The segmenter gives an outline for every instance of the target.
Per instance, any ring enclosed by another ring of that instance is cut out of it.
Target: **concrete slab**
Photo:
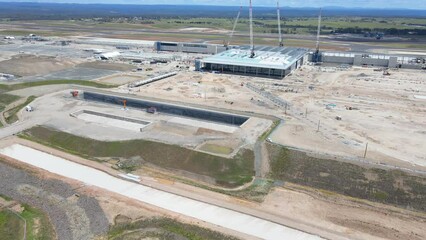
[[[230,126],[222,124],[218,124],[210,122],[205,121],[201,121],[187,118],[175,117],[174,117],[167,121],[173,123],[181,124],[191,126],[202,128],[204,128],[216,131],[228,133],[234,133],[237,129],[238,131],[238,127]]]
[[[148,126],[140,123],[130,122],[125,120],[121,120],[107,117],[95,115],[88,113],[82,113],[77,115],[77,118],[88,122],[97,123],[95,124],[105,125],[118,128],[121,128],[134,131],[140,132],[142,128]]]

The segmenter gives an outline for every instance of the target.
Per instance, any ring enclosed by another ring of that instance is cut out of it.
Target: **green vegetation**
[[[229,147],[217,145],[216,144],[212,144],[206,143],[208,144],[204,144],[200,149],[200,150],[216,154],[220,154],[227,155],[232,153],[233,151],[233,149]]]
[[[2,112],[6,107],[8,105],[16,101],[21,97],[9,94],[3,94],[5,93],[1,94],[0,95],[0,112]]]
[[[284,181],[346,195],[351,197],[379,202],[407,208],[411,208],[426,212],[426,178],[412,175],[396,170],[386,170],[375,168],[366,168],[355,164],[328,159],[320,159],[299,151],[288,149],[279,145],[267,144],[270,156],[271,178]]]
[[[45,240],[54,239],[55,234],[54,233],[53,227],[50,223],[49,219],[45,213],[38,209],[32,207],[28,205],[24,204],[24,211],[20,215],[26,220],[27,226],[27,239],[41,240]]]
[[[152,218],[148,219],[142,219],[132,223],[117,224],[112,227],[108,234],[108,239],[114,240],[129,239],[177,239],[200,240],[206,239],[213,240],[237,240],[233,237],[224,235],[224,234],[194,225],[186,224],[167,218]]]
[[[278,127],[281,122],[281,120],[275,120],[269,129],[265,132],[259,137],[259,140],[262,141],[266,140],[267,137]]]
[[[14,84],[8,85],[4,84],[0,84],[0,90],[7,91],[11,91],[32,87],[50,85],[67,84],[71,84],[101,88],[113,88],[118,86],[112,85],[108,85],[96,82],[91,81],[77,80],[46,80],[44,81],[29,82]]]
[[[14,123],[14,122],[18,121],[18,118],[17,113],[26,106],[36,99],[36,97],[34,96],[29,96],[25,102],[13,108],[12,108],[5,112],[3,114],[7,123],[10,124]]]
[[[105,142],[81,137],[40,126],[25,131],[19,135],[27,139],[74,154],[78,155],[91,160],[100,161],[105,158],[116,159],[120,159],[120,163],[127,169],[133,170],[143,164],[148,163],[165,169],[185,171],[214,178],[217,184],[221,186],[232,187],[239,186],[251,181],[254,173],[254,155],[252,151],[248,150],[242,150],[232,159],[225,158],[191,150],[175,145],[171,145],[152,141],[140,140]],[[131,161],[133,165],[127,165],[126,161]],[[139,164],[134,164],[136,158]]]
[[[116,29],[138,29],[142,28],[171,30],[194,27],[199,28],[226,29],[231,30],[235,19],[222,17],[214,18],[201,18],[193,17],[191,18],[166,18],[144,19],[135,20],[134,18],[122,18],[118,19],[114,18],[100,19],[97,21],[85,21],[87,20],[69,22],[65,21],[39,21],[46,26],[80,25],[87,27],[98,27]],[[394,34],[396,33],[405,35],[409,32],[417,31],[423,34],[426,20],[419,18],[403,18],[359,17],[323,17],[322,26],[323,34],[331,33],[331,31],[350,33],[358,33],[361,31],[369,32],[380,31],[389,34]],[[317,17],[290,17],[282,20],[283,33],[288,34],[311,34],[316,33],[317,25]],[[277,23],[275,18],[254,19],[254,32],[259,33],[277,33]],[[236,31],[241,31],[248,32],[249,28],[249,23],[247,18],[241,18],[237,26]]]
[[[251,201],[258,202],[263,202],[265,196],[269,193],[273,186],[273,180],[261,179],[256,178],[250,186],[244,188],[239,190],[227,190],[208,186],[201,183],[186,179],[174,176],[168,176],[172,179],[186,184],[205,189],[211,191],[220,193],[239,198]]]
[[[0,210],[0,233],[1,239],[23,239],[24,231],[24,222],[20,218],[10,211],[6,210],[2,210],[1,212]]]
[[[32,30],[31,31],[27,30],[2,30],[1,32],[0,30],[0,34],[4,35],[8,35],[17,36],[15,35],[22,36],[26,36],[30,34],[34,34],[42,36],[68,36],[72,35],[72,33],[58,32],[59,31],[52,32],[48,31]]]
[[[14,213],[9,210],[4,210],[0,211],[0,239],[23,239],[25,228],[25,221],[26,223],[26,239],[31,240],[45,240],[54,239],[55,234],[53,228],[50,223],[48,217],[41,211],[37,209],[31,207],[27,205],[23,205],[24,209],[21,213]]]

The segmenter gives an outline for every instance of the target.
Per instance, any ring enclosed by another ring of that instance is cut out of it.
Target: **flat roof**
[[[227,65],[244,66],[262,68],[280,69],[283,70],[287,69],[296,62],[304,56],[309,50],[303,48],[285,47],[261,46],[255,47],[255,54],[256,54],[254,58],[250,58],[250,46],[241,46],[243,47],[228,50],[224,52],[202,59],[201,62],[206,63],[218,64]]]

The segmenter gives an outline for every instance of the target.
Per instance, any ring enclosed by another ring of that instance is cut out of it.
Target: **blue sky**
[[[353,7],[372,8],[396,8],[421,9],[426,10],[426,0],[281,0],[280,5],[294,7],[311,7],[334,6],[353,8]],[[239,5],[242,0],[164,0],[0,0],[4,2],[47,2],[70,3],[103,3],[126,4],[176,4],[199,5]],[[253,4],[257,6],[276,6],[276,0],[253,0]],[[244,0],[243,3],[248,4],[248,0]]]

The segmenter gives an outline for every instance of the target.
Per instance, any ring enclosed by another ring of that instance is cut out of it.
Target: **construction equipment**
[[[254,58],[255,57],[254,46],[253,27],[253,19],[252,21],[253,16],[252,1],[250,0],[249,13],[250,32],[250,58]]]
[[[154,107],[150,107],[147,109],[147,113],[155,114],[157,111],[158,110]]]
[[[319,52],[320,42],[321,25],[322,9],[321,7],[320,9],[318,21],[317,35],[316,42],[316,46],[315,53],[313,55],[313,62],[317,62],[316,63],[321,61],[321,57]]]
[[[123,109],[125,109],[126,111],[127,107],[127,100],[125,99],[119,101],[123,103]]]
[[[233,26],[232,31],[229,38],[227,42],[226,41],[224,45],[226,48],[226,50],[228,50],[230,45],[230,43],[233,37],[238,21],[241,14],[242,9],[242,5],[240,5],[240,8],[236,18]]]
[[[389,69],[385,68],[383,70],[383,75],[385,76],[389,76],[392,74],[389,73]]]
[[[79,93],[80,92],[76,90],[74,91],[69,92],[71,93],[72,97],[78,97]]]
[[[279,42],[279,46],[282,47],[284,46],[282,37],[281,26],[281,19],[280,14],[279,1],[277,1],[277,11],[278,27]]]
[[[34,109],[32,106],[29,105],[25,107],[25,108],[27,112],[31,112],[35,110]]]

